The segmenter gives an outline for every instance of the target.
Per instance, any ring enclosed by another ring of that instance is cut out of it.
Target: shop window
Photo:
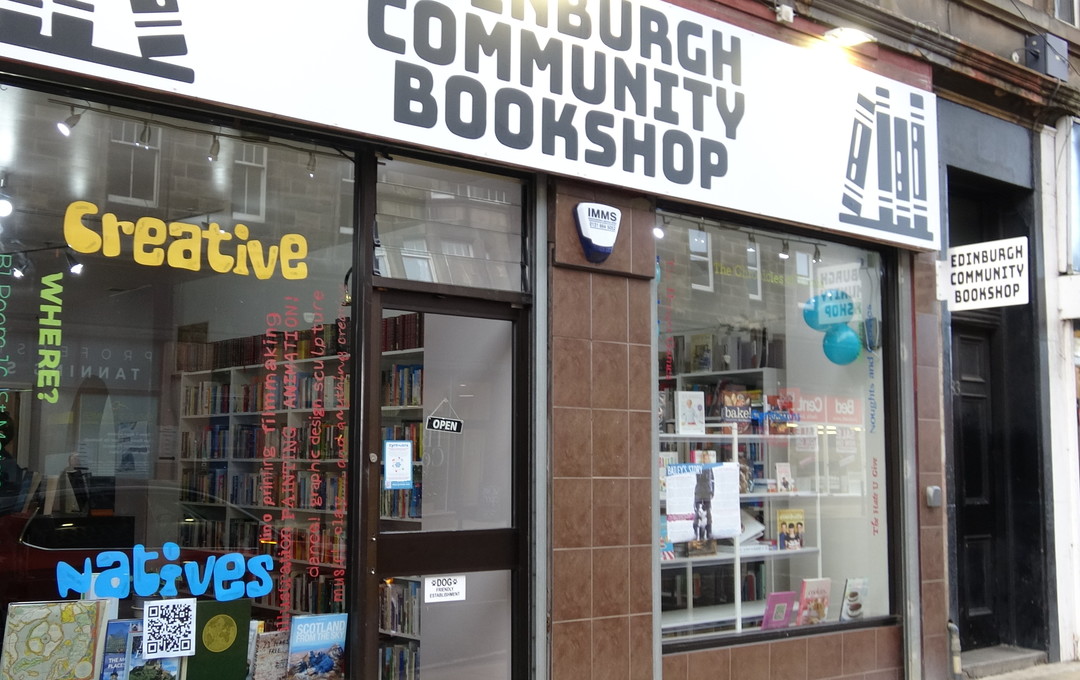
[[[175,575],[174,579],[116,580],[117,616],[141,617],[145,602],[194,596],[198,613],[208,605],[241,604],[240,617],[262,621],[267,632],[290,630],[296,616],[344,613],[350,588],[346,543],[350,477],[351,307],[342,305],[344,276],[352,265],[352,236],[340,230],[354,222],[351,203],[334,204],[354,161],[337,150],[317,148],[320,172],[310,178],[294,142],[268,137],[258,145],[238,141],[245,132],[155,114],[151,126],[136,112],[80,100],[81,124],[62,139],[49,119],[70,116],[70,104],[9,85],[2,101],[5,117],[19,133],[12,141],[19,168],[6,173],[18,219],[5,220],[0,282],[5,311],[1,334],[6,340],[0,398],[0,617],[12,602],[78,600],[97,573],[120,565]],[[207,148],[216,134],[233,163],[208,159]],[[237,638],[247,643],[249,625],[238,620]]]
[[[255,144],[240,143],[234,161],[232,184],[233,218],[239,220],[261,221],[265,219],[266,190],[266,148]]]
[[[132,120],[112,119],[110,125],[109,155],[107,167],[108,199],[113,202],[153,207],[157,206],[160,162],[160,128]]]
[[[522,218],[522,187],[517,179],[396,157],[380,161],[377,189],[377,214],[380,242],[385,251],[388,267],[381,275],[397,278],[515,291],[523,291]]]
[[[658,438],[656,442],[659,484],[661,624],[664,643],[695,642],[781,628],[812,630],[816,624],[858,623],[891,617],[889,542],[883,360],[880,340],[881,258],[877,252],[815,238],[799,238],[733,223],[666,215],[666,238],[656,241],[659,267],[658,328]],[[710,254],[712,283],[706,287],[698,262]]]

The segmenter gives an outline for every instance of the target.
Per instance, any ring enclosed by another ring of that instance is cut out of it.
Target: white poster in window
[[[413,485],[412,480],[412,441],[406,440],[390,440],[384,442],[383,466],[383,489],[411,489]]]
[[[669,541],[674,543],[719,538],[731,538],[740,534],[741,528],[739,497],[739,467],[732,463],[713,464],[675,464],[667,466],[667,525]]]

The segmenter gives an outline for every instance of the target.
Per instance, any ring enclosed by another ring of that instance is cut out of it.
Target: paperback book
[[[863,615],[865,610],[868,585],[868,578],[850,578],[846,579],[843,599],[841,604],[839,620],[843,621],[860,619]]]
[[[828,614],[831,586],[831,579],[827,577],[803,579],[799,599],[799,606],[795,625],[803,625],[816,624],[825,621]]]
[[[777,545],[780,550],[797,550],[805,547],[806,524],[805,519],[805,511],[801,509],[783,509],[777,511]]]
[[[141,620],[137,628],[133,630],[129,638],[126,661],[128,676],[123,680],[177,680],[181,677],[183,657],[163,657],[147,658],[145,654],[147,638]],[[113,680],[111,676],[106,680]]]
[[[282,630],[260,633],[256,636],[253,659],[252,680],[285,680],[288,664],[289,631]]]
[[[300,615],[292,618],[288,652],[287,680],[344,680],[345,646],[347,626],[347,614],[336,614]]]
[[[785,628],[790,625],[795,612],[796,593],[792,591],[781,591],[771,593],[767,596],[765,610],[761,626],[762,630]]]
[[[797,487],[794,479],[792,476],[790,463],[784,462],[775,463],[776,471],[777,491],[781,493],[793,493],[797,491]]]
[[[38,677],[71,680],[92,680],[97,677],[98,661],[103,653],[105,638],[105,602],[101,600],[73,600],[11,603],[8,608],[2,651],[0,655],[0,677],[4,680],[24,680],[27,676],[25,669],[33,668]]]
[[[128,666],[127,662],[131,639],[134,634],[141,634],[142,626],[142,619],[115,619],[107,622],[100,680],[128,680]]]

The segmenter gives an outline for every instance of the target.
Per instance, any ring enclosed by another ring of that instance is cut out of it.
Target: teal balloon
[[[823,339],[823,351],[827,358],[836,365],[849,365],[858,358],[861,352],[861,341],[858,334],[847,325],[833,325],[826,332]]]
[[[832,327],[850,320],[852,307],[849,295],[841,290],[830,289],[809,299],[803,306],[803,317],[808,326],[814,330],[825,331]]]

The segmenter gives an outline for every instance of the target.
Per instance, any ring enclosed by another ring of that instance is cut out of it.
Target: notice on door
[[[938,299],[947,301],[949,311],[980,309],[1027,304],[1029,300],[1029,254],[1027,236],[949,248],[947,261],[939,261],[938,282]]]
[[[456,601],[464,601],[466,597],[466,575],[444,575],[424,578],[424,599],[425,603]]]

